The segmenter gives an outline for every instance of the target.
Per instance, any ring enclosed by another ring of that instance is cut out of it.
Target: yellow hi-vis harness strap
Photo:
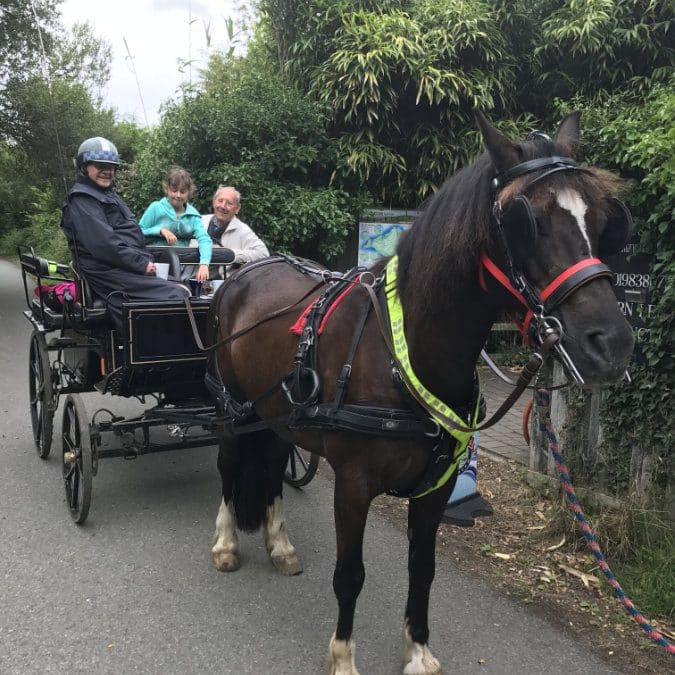
[[[391,335],[396,359],[403,379],[411,395],[422,404],[437,423],[449,434],[456,439],[455,449],[450,463],[435,485],[419,495],[414,495],[417,499],[443,486],[452,476],[466,459],[468,443],[472,435],[471,431],[462,431],[454,429],[446,422],[445,417],[464,427],[466,421],[461,418],[448,406],[427,390],[417,377],[411,366],[405,333],[404,318],[400,299],[396,289],[398,258],[395,254],[388,263],[385,272],[385,290]],[[477,395],[475,408],[471,420],[471,427],[476,425],[478,415],[479,397]]]

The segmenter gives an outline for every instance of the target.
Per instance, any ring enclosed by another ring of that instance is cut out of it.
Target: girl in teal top
[[[176,166],[169,170],[162,185],[166,197],[151,203],[140,219],[140,226],[146,236],[146,244],[151,245],[174,245],[179,241],[179,245],[188,246],[191,239],[196,239],[199,248],[200,264],[195,277],[198,281],[206,281],[209,276],[209,266],[212,255],[212,241],[202,223],[200,214],[187,200],[197,192],[190,175],[186,170]]]

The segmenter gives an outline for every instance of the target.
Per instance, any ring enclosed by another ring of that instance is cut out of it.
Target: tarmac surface
[[[523,415],[528,401],[531,397],[531,392],[525,391],[511,409],[491,428],[478,432],[479,453],[485,451],[515,461],[526,466],[529,466],[529,448],[523,436]],[[479,365],[479,372],[482,392],[486,400],[487,406],[487,420],[495,412],[512,391],[513,387],[499,378],[487,365]],[[515,379],[517,373],[505,367],[504,372],[508,377]]]

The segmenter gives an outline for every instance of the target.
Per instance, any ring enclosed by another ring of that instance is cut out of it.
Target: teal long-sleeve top
[[[210,265],[212,254],[212,241],[203,225],[200,214],[191,204],[187,204],[184,212],[178,215],[166,197],[150,204],[142,216],[139,222],[141,228],[146,237],[146,245],[169,245],[160,233],[161,229],[168,229],[178,238],[177,245],[188,245],[189,240],[194,238],[198,244],[200,259],[200,264]]]

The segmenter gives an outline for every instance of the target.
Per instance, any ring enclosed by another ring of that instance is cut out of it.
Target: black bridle
[[[504,270],[495,264],[484,251],[481,255],[480,280],[482,288],[487,291],[484,276],[484,269],[527,309],[522,323],[515,321],[525,339],[539,346],[552,334],[558,334],[558,339],[553,348],[576,382],[584,385],[584,380],[562,343],[564,331],[561,321],[552,315],[552,311],[579,288],[592,280],[603,277],[612,278],[612,272],[599,258],[593,257],[580,260],[568,267],[539,293],[529,282],[516,262],[504,228],[504,213],[495,193],[519,177],[541,171],[524,186],[516,200],[521,200],[523,217],[534,219],[524,193],[536,183],[553,174],[564,171],[585,171],[572,158],[554,155],[523,162],[496,176],[492,182],[495,197],[493,205],[492,216],[497,240],[504,263]],[[548,139],[552,146],[552,141],[543,134],[535,133],[537,137]]]

